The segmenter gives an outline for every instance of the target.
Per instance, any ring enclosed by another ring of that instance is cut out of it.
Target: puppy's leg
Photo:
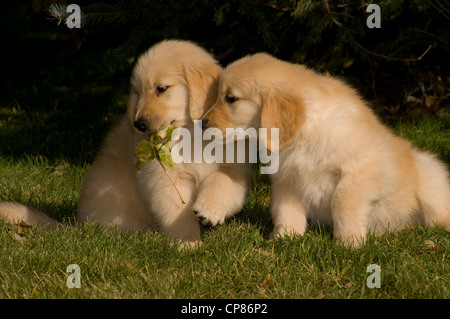
[[[273,236],[285,236],[297,234],[303,235],[306,230],[307,226],[306,212],[298,194],[296,193],[294,188],[289,185],[276,183],[275,179],[272,179],[271,208],[271,212],[272,220],[274,225]]]
[[[104,226],[117,226],[119,231],[149,231],[154,230],[155,224],[151,217],[145,214],[145,209],[140,197],[137,194],[137,189],[134,176],[128,172],[128,167],[121,167],[121,165],[112,165],[115,159],[109,159],[107,165],[102,166],[95,164],[85,179],[82,186],[78,203],[77,220],[81,222],[97,222]]]
[[[419,177],[418,193],[418,197],[420,201],[423,212],[423,220],[425,224],[433,226],[435,224],[450,231],[450,184],[449,175],[445,166],[433,155],[425,152],[415,151],[415,159]]]
[[[371,208],[370,203],[375,193],[375,187],[372,179],[360,172],[359,174],[354,174],[342,177],[337,186],[332,201],[332,206],[333,232],[336,239],[341,241],[345,244],[352,247],[359,247],[364,241],[368,231],[368,217],[371,212]]]
[[[127,119],[124,117],[120,123],[111,129],[99,155],[98,155],[83,182],[78,203],[77,220],[83,222],[88,221],[97,222],[104,226],[117,226],[120,231],[153,231],[156,224],[146,212],[143,201],[138,193],[139,189],[137,183],[134,150],[134,144],[141,138],[133,133],[129,126]]]
[[[207,177],[200,185],[198,195],[193,206],[193,210],[200,222],[204,225],[215,226],[224,222],[226,218],[230,217],[239,212],[245,204],[245,200],[250,181],[251,167],[245,164],[236,164],[234,169],[230,169],[218,171]]]
[[[195,185],[191,179],[181,178],[173,178],[176,185],[186,203],[183,204],[177,192],[166,176],[161,175],[157,182],[148,194],[146,199],[150,206],[151,211],[157,219],[161,231],[170,234],[173,239],[178,239],[183,241],[182,245],[195,245],[200,239],[200,226],[191,208],[193,192]]]

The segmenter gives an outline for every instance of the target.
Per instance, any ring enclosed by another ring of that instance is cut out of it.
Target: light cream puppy
[[[155,45],[140,57],[132,73],[130,94],[127,109],[127,114],[119,124],[112,129],[105,141],[101,151],[84,180],[80,193],[77,217],[79,221],[97,222],[105,226],[117,226],[120,231],[145,231],[158,230],[169,234],[175,239],[181,239],[184,243],[195,244],[200,238],[200,226],[198,219],[207,224],[214,225],[222,223],[226,218],[240,211],[243,207],[251,173],[250,164],[184,163],[176,164],[169,172],[187,204],[182,204],[174,187],[157,161],[152,161],[138,173],[136,168],[135,147],[141,141],[148,138],[148,134],[164,128],[170,124],[176,127],[184,127],[193,130],[193,120],[199,119],[215,100],[217,95],[218,77],[221,71],[215,59],[203,49],[192,43],[184,41],[170,40]],[[19,204],[3,203],[0,207],[0,215],[14,221],[22,220],[35,224],[53,224],[57,223],[42,213]]]
[[[279,128],[279,147],[271,147],[271,136],[263,141],[267,148],[279,153],[279,170],[271,176],[272,189],[271,210],[275,235],[303,234],[307,227],[307,219],[312,223],[323,223],[333,228],[335,237],[350,245],[357,246],[361,244],[368,233],[378,233],[387,230],[397,230],[416,223],[436,224],[450,231],[450,186],[447,168],[434,155],[418,150],[407,141],[394,135],[381,123],[355,91],[343,82],[331,77],[318,74],[300,65],[285,62],[263,53],[242,58],[228,66],[221,75],[218,100],[203,118],[209,121],[206,127],[218,127],[224,132],[229,127]]]

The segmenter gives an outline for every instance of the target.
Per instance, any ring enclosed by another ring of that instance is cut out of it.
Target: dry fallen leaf
[[[269,200],[270,202],[270,195],[268,195],[261,197],[258,201],[258,203],[257,201],[258,206],[262,206],[266,204]]]
[[[17,233],[22,234],[28,233],[32,227],[32,226],[25,223],[25,222],[22,221],[18,223],[13,225],[13,226]]]
[[[258,253],[267,257],[274,257],[273,253],[265,251],[261,249],[254,249],[254,251]]]
[[[272,275],[270,274],[268,274],[265,278],[259,285],[259,287],[262,287],[270,283],[272,279]]]
[[[425,240],[425,241],[422,245],[421,251],[437,251],[439,247],[437,247],[439,246],[432,241],[430,240]]]

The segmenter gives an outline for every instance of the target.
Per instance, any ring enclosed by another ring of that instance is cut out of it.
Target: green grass
[[[225,224],[210,230],[205,230],[202,236],[203,245],[196,249],[180,251],[176,246],[171,246],[168,236],[152,233],[120,234],[113,229],[106,230],[91,224],[77,224],[73,222],[79,189],[91,161],[80,159],[82,155],[63,159],[53,155],[51,161],[42,154],[47,146],[40,146],[42,150],[31,156],[20,152],[20,145],[11,156],[0,156],[0,201],[16,201],[42,209],[68,226],[60,231],[36,228],[19,235],[16,228],[0,220],[0,298],[450,298],[450,234],[442,230],[420,226],[408,228],[399,232],[370,237],[367,243],[360,249],[353,250],[334,243],[332,233],[324,228],[310,230],[303,236],[273,240],[270,236],[272,226],[269,214],[269,202],[261,200],[270,193],[267,176],[255,176],[252,190],[244,210]],[[449,122],[442,119],[429,119],[415,122],[398,121],[393,124],[396,133],[413,140],[416,145],[436,152],[444,159],[449,160],[450,149]],[[369,275],[366,271],[369,263],[381,266],[381,288],[368,289],[366,282]],[[65,271],[70,264],[80,265],[81,289],[69,289],[66,284],[69,274]],[[19,119],[5,119],[0,129],[5,136]],[[47,132],[34,138],[45,141]],[[52,149],[51,154],[58,154],[58,149]],[[70,147],[78,148],[75,140]],[[93,146],[100,141],[90,141]]]

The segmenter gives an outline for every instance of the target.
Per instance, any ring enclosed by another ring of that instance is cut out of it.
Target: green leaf
[[[185,204],[185,202],[180,193],[174,182],[164,166],[164,164],[170,168],[171,168],[175,165],[172,160],[170,148],[166,145],[171,141],[171,137],[172,133],[176,128],[170,125],[165,128],[150,135],[148,141],[145,140],[140,142],[135,149],[135,154],[137,159],[136,166],[138,170],[139,170],[156,158],[159,163],[166,174],[172,183],[180,198],[182,203]]]
[[[156,151],[154,146],[148,141],[143,140],[145,141],[142,141],[136,146],[135,153],[137,160],[136,166],[138,170],[139,170],[154,159],[156,156]]]
[[[171,152],[169,148],[167,146],[163,145],[159,150],[158,154],[159,160],[170,168],[171,168],[174,166],[174,162],[172,161]]]
[[[172,133],[175,129],[176,128],[170,125],[169,126],[161,130],[154,133],[149,136],[149,141],[150,143],[158,148],[162,145],[164,145],[170,142],[171,140],[171,135]]]
[[[176,128],[170,125],[168,127],[162,130],[157,132],[157,133],[162,139],[167,138],[167,142],[166,143],[171,141],[171,135],[172,133],[175,129]]]
[[[139,170],[146,165],[156,158],[161,162],[165,164],[170,168],[172,168],[174,164],[172,160],[170,150],[167,145],[171,140],[171,134],[176,128],[170,125],[165,128],[150,135],[147,141],[142,141],[136,146],[135,153],[137,160],[136,166],[138,170]]]
[[[137,158],[146,157],[152,158],[152,160],[155,156],[154,152],[154,148],[152,144],[148,141],[144,141],[146,140],[142,141],[136,146],[135,153]]]

